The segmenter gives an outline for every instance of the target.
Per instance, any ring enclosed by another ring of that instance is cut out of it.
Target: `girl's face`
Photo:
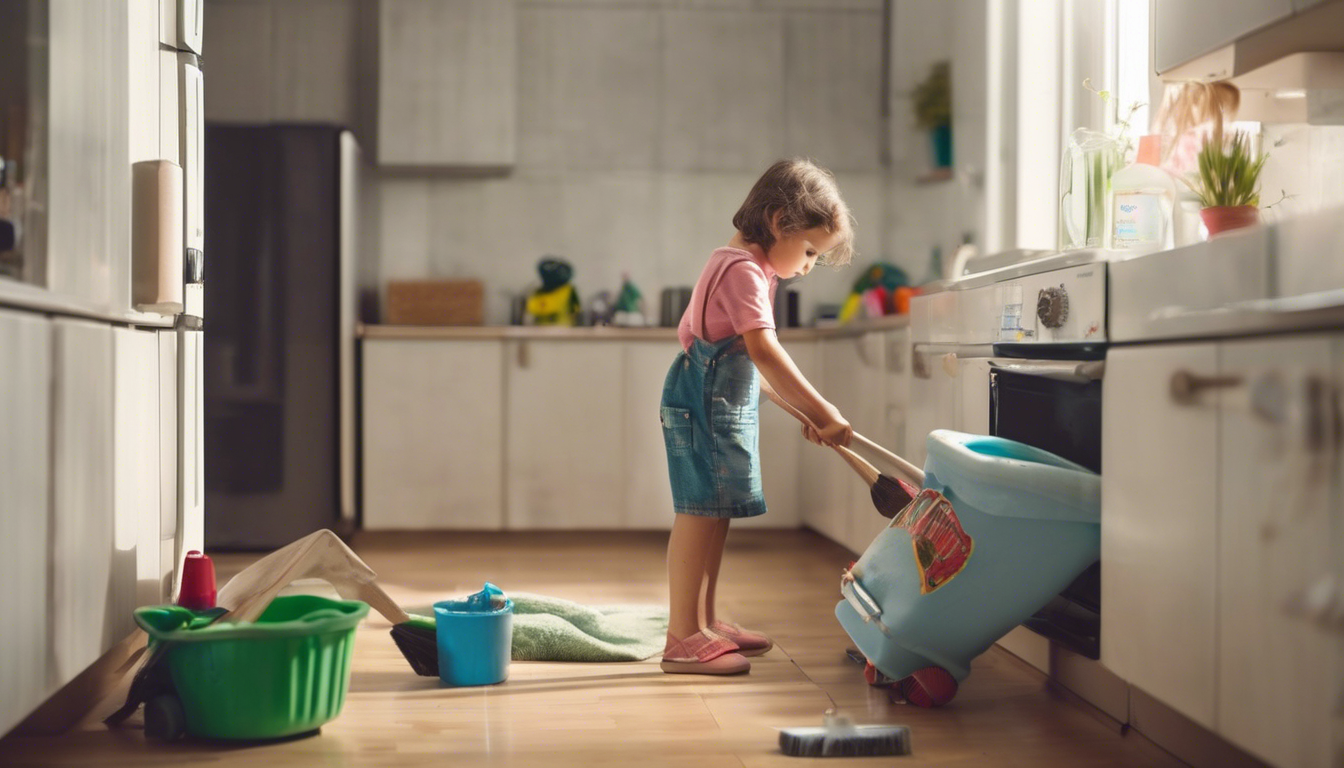
[[[840,243],[842,236],[840,232],[827,232],[824,228],[819,227],[785,235],[775,232],[776,242],[767,253],[767,257],[781,279],[806,275],[815,266],[819,257],[825,254]]]

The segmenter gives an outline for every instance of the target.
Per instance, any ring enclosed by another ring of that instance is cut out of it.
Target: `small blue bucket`
[[[504,592],[492,584],[486,583],[483,590],[463,600],[446,600],[434,604],[440,680],[450,686],[476,686],[497,684],[507,679],[512,642],[513,601],[504,598]],[[504,606],[495,608],[502,599]]]

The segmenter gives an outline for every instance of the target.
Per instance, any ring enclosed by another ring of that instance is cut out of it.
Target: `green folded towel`
[[[514,603],[512,659],[520,661],[615,662],[641,661],[660,653],[665,645],[669,613],[664,606],[619,605],[590,607],[567,600],[535,594],[508,592],[507,596]],[[410,612],[434,616],[432,606],[410,607]]]
[[[512,659],[523,661],[553,661],[600,662],[640,661],[661,653],[665,645],[668,621],[667,608],[658,606],[612,606],[592,607],[553,597],[523,593],[508,593],[514,604]]]

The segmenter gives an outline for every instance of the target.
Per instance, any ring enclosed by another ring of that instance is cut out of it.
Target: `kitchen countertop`
[[[665,327],[643,327],[631,328],[608,326],[590,327],[518,326],[420,326],[373,324],[359,324],[356,336],[366,339],[513,340],[589,341],[594,340],[627,341],[675,341],[678,329]],[[872,320],[860,320],[841,326],[817,328],[789,328],[779,331],[781,341],[802,341],[855,336],[865,333],[904,329],[908,324],[908,315],[898,315]]]

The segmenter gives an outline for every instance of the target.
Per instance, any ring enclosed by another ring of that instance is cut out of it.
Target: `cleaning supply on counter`
[[[1115,172],[1111,179],[1111,235],[1108,247],[1117,250],[1158,250],[1171,248],[1173,243],[1173,214],[1177,193],[1175,182],[1170,175],[1159,167],[1161,139],[1159,135],[1147,135],[1140,138],[1138,153],[1135,162]]]
[[[908,727],[901,725],[856,725],[847,714],[831,709],[826,712],[823,726],[780,729],[779,748],[784,755],[802,757],[850,757],[907,755],[911,753],[910,733]]]
[[[898,267],[889,263],[877,262],[868,267],[856,281],[839,314],[840,323],[847,323],[863,311],[867,318],[880,317],[895,312],[892,296],[897,288],[909,285],[909,280],[905,272]]]
[[[525,320],[536,325],[546,325],[573,326],[581,310],[581,304],[577,291],[571,282],[574,268],[566,261],[555,257],[544,257],[536,268],[543,284],[527,299]]]
[[[481,591],[461,600],[446,600],[433,604],[437,628],[438,672],[441,682],[452,686],[476,686],[497,684],[507,679],[512,646],[513,604],[498,587],[487,582]]]
[[[627,274],[622,276],[622,285],[619,293],[613,304],[612,324],[621,327],[641,327],[646,325],[643,295]]]
[[[215,607],[217,597],[215,572],[212,560],[206,555],[197,550],[192,550],[187,553],[183,563],[182,577],[176,604],[192,610],[202,611]]]
[[[237,740],[274,739],[313,731],[339,714],[347,692],[356,626],[369,611],[369,605],[358,601],[339,601],[308,595],[276,597],[252,623],[224,622],[178,606],[159,606],[137,609],[135,622],[148,633],[157,648],[161,648],[171,677],[172,693],[158,693],[146,709],[147,727],[167,739],[179,735],[173,725],[177,712],[169,695],[177,698],[185,731],[193,736]]]

